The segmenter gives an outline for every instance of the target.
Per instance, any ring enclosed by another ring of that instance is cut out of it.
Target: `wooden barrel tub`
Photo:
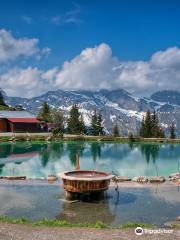
[[[96,171],[88,170],[75,170],[77,171],[72,171],[64,172],[59,174],[63,181],[63,187],[65,191],[65,193],[66,199],[71,200],[75,198],[76,198],[77,194],[84,193],[92,193],[97,196],[97,195],[102,193],[109,188],[110,181],[113,176],[114,175],[109,175],[108,173]]]

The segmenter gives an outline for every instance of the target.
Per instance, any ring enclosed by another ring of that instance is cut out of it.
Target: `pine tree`
[[[101,114],[99,112],[97,119],[97,125],[98,131],[98,135],[104,135],[103,124],[103,119]]]
[[[63,112],[57,109],[53,109],[52,111],[51,109],[51,113],[52,123],[54,123],[55,127],[54,132],[53,130],[54,134],[63,134],[64,130],[64,117]]]
[[[148,110],[146,114],[146,117],[144,122],[145,126],[145,128],[144,137],[149,138],[151,138],[153,134],[152,133],[152,123],[151,114],[149,110]]]
[[[86,128],[82,114],[80,116],[80,133],[82,134],[86,134],[87,133]]]
[[[51,111],[50,107],[47,102],[44,102],[42,107],[38,115],[38,119],[42,121],[49,122],[53,121],[52,120],[51,113]]]
[[[175,131],[175,125],[173,121],[170,127],[169,126],[170,133],[170,137],[171,139],[175,139],[176,138]]]
[[[144,116],[141,123],[141,125],[139,133],[140,136],[143,137],[145,136],[145,121]]]
[[[98,131],[98,127],[97,122],[98,122],[98,118],[96,110],[95,110],[91,118],[91,133],[94,137],[95,136],[99,135]]]
[[[5,104],[4,97],[1,91],[0,92],[0,105],[3,106],[8,106]]]
[[[71,109],[69,115],[67,130],[69,134],[80,134],[84,133],[85,129],[85,127],[84,122],[82,117],[81,119],[81,116],[79,112],[79,109],[77,104],[74,104]]]
[[[134,140],[134,137],[132,132],[129,132],[128,137],[131,142],[135,141]]]
[[[161,137],[159,138],[164,138],[164,133],[161,127],[160,126],[158,117],[156,112],[154,111],[152,115],[148,109],[146,115],[145,119],[144,117],[141,123],[140,132],[139,131],[140,136],[146,138],[150,138],[154,137],[156,138]]]
[[[114,126],[113,127],[113,136],[116,137],[120,136],[119,129],[117,122],[116,122]]]
[[[96,110],[95,110],[92,116],[91,121],[91,134],[95,136],[102,135],[104,134],[103,126],[102,122],[103,123],[102,115],[101,114],[97,114]]]

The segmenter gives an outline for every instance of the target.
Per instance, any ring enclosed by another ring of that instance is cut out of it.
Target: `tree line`
[[[92,113],[91,118],[91,122],[90,126],[86,126],[83,116],[80,112],[79,107],[76,103],[70,108],[69,116],[66,120],[62,110],[51,108],[45,101],[38,115],[38,119],[45,122],[49,123],[53,123],[55,127],[54,126],[53,133],[59,133],[64,134],[62,133],[75,134],[81,134],[97,136],[100,135],[105,135],[105,130],[103,125],[103,121],[102,114],[97,112],[96,110]],[[148,110],[142,120],[138,136],[145,138],[164,138],[165,134],[160,124],[158,116],[155,110],[152,113]],[[116,137],[121,136],[120,130],[117,122],[114,122],[112,129],[112,135]],[[175,130],[175,125],[173,121],[169,128],[170,138],[173,139],[176,137]],[[132,139],[134,137],[132,132],[129,132],[128,138]]]
[[[71,108],[69,114],[69,116],[66,120],[65,118],[62,110],[50,108],[50,106],[46,103],[48,102],[44,102],[42,107],[39,113],[37,118],[41,121],[43,121],[47,123],[53,123],[55,127],[53,128],[53,132],[56,134],[61,134],[65,133],[72,134],[81,134],[92,135],[96,136],[105,134],[103,123],[103,119],[101,113],[97,113],[96,109],[91,116],[91,123],[90,128],[86,126],[84,121],[83,116],[80,112],[79,108],[77,104],[74,104]]]
[[[101,135],[105,135],[105,130],[103,124],[103,120],[102,115],[95,110],[94,111],[91,116],[91,123],[89,127],[86,126],[84,121],[83,116],[80,112],[78,105],[76,104],[73,105],[70,110],[68,119],[66,120],[62,111],[58,109],[50,107],[47,102],[44,102],[40,110],[38,115],[38,119],[46,123],[53,123],[55,127],[53,129],[54,134],[61,134],[65,133],[74,134],[83,134],[96,136]],[[149,110],[146,113],[145,117],[143,117],[139,131],[139,136],[145,138],[164,138],[165,134],[161,126],[159,121],[158,116],[155,109],[152,114]],[[22,111],[24,110],[22,106],[18,105],[14,107],[10,107],[5,103],[3,94],[0,89],[0,110],[13,110]],[[120,130],[117,122],[114,122],[112,129],[112,135],[116,137],[121,136]],[[175,129],[176,127],[173,121],[169,127],[169,134],[171,139],[176,139]],[[133,140],[133,133],[129,132],[129,138]]]

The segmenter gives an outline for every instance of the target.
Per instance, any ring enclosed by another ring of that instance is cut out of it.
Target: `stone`
[[[3,176],[2,179],[11,180],[26,180],[26,176]]]
[[[140,176],[138,177],[134,177],[132,180],[132,181],[140,183],[147,183],[148,182],[148,178],[144,176]]]
[[[180,216],[178,216],[176,220],[179,221],[180,221]]]
[[[57,180],[58,179],[57,176],[53,175],[49,175],[47,179],[49,182],[53,182]]]
[[[173,173],[169,176],[170,180],[171,181],[179,181],[180,179],[180,173]]]
[[[149,180],[150,183],[161,183],[165,182],[165,178],[162,176],[158,176],[154,177],[151,177]]]
[[[131,181],[131,178],[130,178],[126,176],[115,176],[114,178],[113,176],[113,180],[112,178],[113,182],[120,182]]]

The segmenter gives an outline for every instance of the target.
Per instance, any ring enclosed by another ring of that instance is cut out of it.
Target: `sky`
[[[69,0],[53,1],[33,0],[29,1],[7,0],[1,1],[0,14],[0,87],[10,96],[32,97],[40,95],[50,90],[62,89],[67,90],[86,90],[113,89],[122,88],[137,96],[150,96],[153,92],[166,89],[179,90],[180,84],[180,0],[81,0],[73,1]]]

